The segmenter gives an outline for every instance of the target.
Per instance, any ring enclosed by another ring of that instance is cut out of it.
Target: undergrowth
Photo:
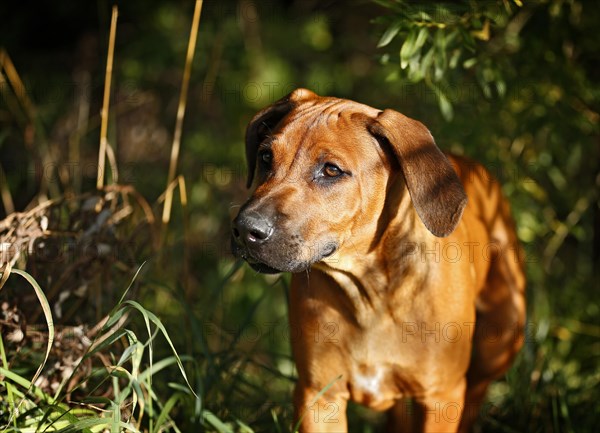
[[[43,177],[31,205],[23,212],[10,211],[0,223],[0,432],[193,432],[293,432],[291,394],[296,375],[290,352],[287,312],[288,277],[261,276],[229,257],[207,257],[194,239],[187,194],[208,195],[208,188],[189,192],[185,177],[176,173],[192,48],[189,44],[166,188],[153,203],[131,185],[119,184],[119,166],[108,136],[108,112],[122,106],[109,104],[110,84],[108,67],[102,119],[79,119],[81,124],[102,124],[100,160],[108,159],[108,166],[98,166],[98,184],[87,189],[81,180],[53,172],[51,181]],[[568,279],[536,262],[548,252],[545,244],[531,245],[529,255],[528,323],[525,346],[507,375],[492,385],[479,422],[479,431],[504,433],[525,432],[594,432],[600,415],[599,394],[600,312],[597,302],[588,302],[593,269],[579,269],[580,276]],[[61,153],[49,146],[39,113],[22,89],[23,84],[6,51],[0,50],[0,69],[10,84],[2,92],[24,121],[22,133],[27,145],[38,150],[43,164],[57,165],[52,156]],[[383,431],[384,416],[350,404],[350,431],[364,433]],[[548,213],[532,206],[529,194],[515,194],[514,207],[536,215]],[[5,210],[13,203],[0,165],[0,190]],[[591,252],[581,249],[562,265],[568,269]],[[566,218],[574,231],[583,209]],[[194,266],[202,271],[214,266],[207,278],[199,282]],[[84,131],[74,131],[68,144],[75,146]],[[227,249],[221,245],[209,245],[212,252]],[[198,31],[199,9],[198,14],[192,34]],[[0,146],[7,135],[0,132]],[[591,204],[597,197],[584,197]],[[88,112],[79,105],[76,112]]]

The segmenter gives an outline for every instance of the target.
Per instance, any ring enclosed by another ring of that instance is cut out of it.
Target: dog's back
[[[463,215],[463,223],[469,231],[469,219],[474,218],[482,222],[487,232],[488,243],[478,250],[487,267],[485,278],[476,301],[477,321],[473,343],[473,355],[467,376],[468,384],[462,423],[463,427],[469,425],[477,416],[477,410],[469,410],[469,404],[473,408],[478,407],[490,382],[499,377],[508,369],[523,343],[523,329],[525,325],[525,275],[523,254],[517,238],[516,231],[509,204],[502,192],[500,183],[491,173],[480,164],[468,158],[450,155],[449,159],[456,171],[464,187],[468,197],[468,202]]]

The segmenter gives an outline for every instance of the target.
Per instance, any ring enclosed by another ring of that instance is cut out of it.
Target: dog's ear
[[[421,123],[407,117],[398,112],[389,109],[380,113],[375,120],[369,124],[369,130],[378,140],[388,143],[398,161],[405,179],[413,203],[419,217],[430,232],[436,236],[443,237],[448,236],[456,227],[461,217],[468,198],[456,173],[445,156],[436,145],[430,131]]]
[[[256,162],[258,147],[277,127],[277,126],[289,112],[303,100],[311,99],[319,97],[315,93],[307,89],[299,88],[262,110],[254,116],[247,127],[245,136],[246,146],[246,158],[248,170],[247,186],[249,189],[252,184],[256,167]]]

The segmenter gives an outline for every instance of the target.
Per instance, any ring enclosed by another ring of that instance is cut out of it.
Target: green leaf
[[[18,385],[26,389],[30,392],[35,396],[43,400],[47,400],[51,403],[54,403],[51,397],[43,392],[40,388],[37,387],[30,381],[13,372],[2,367],[0,367],[0,375],[4,376],[9,379],[13,381]]]
[[[462,46],[464,47],[471,52],[474,53],[476,52],[476,43],[474,38],[472,34],[471,34],[463,28],[461,27],[458,31],[461,36],[462,40]]]
[[[421,67],[421,74],[422,74],[424,78],[427,74],[427,72],[433,63],[435,51],[435,47],[432,46],[425,55],[422,60],[420,65]]]
[[[398,33],[401,28],[402,27],[400,23],[395,23],[386,30],[379,41],[377,45],[377,48],[381,48],[387,46],[394,38]]]
[[[236,420],[236,422],[238,425],[239,429],[238,429],[240,433],[254,433],[254,430],[251,428],[246,424],[240,420]]]
[[[419,67],[420,63],[420,53],[418,53],[412,57],[411,58],[409,62],[408,75],[409,79],[410,79],[415,82],[416,82],[420,81],[423,77],[423,76]]]
[[[80,432],[85,429],[103,426],[107,427],[111,426],[113,431],[119,432],[121,430],[131,432],[140,432],[134,426],[128,423],[118,420],[107,418],[87,418],[71,424],[67,427],[57,431],[61,433],[72,433]]]
[[[468,59],[463,62],[463,68],[468,69],[469,69],[474,66],[477,62],[477,58],[475,57]]]
[[[449,62],[449,68],[451,69],[455,69],[457,65],[461,54],[461,50],[459,49],[455,49],[452,53],[452,55]]]
[[[417,16],[420,19],[418,20],[432,22],[433,20],[431,16],[432,15],[430,15],[424,11],[418,11]]]
[[[419,32],[414,45],[414,51],[420,50],[427,40],[429,33],[429,31],[427,27],[423,27]]]
[[[432,89],[435,94],[437,98],[439,108],[444,118],[448,121],[452,120],[453,116],[453,108],[451,103],[449,99],[445,93],[444,93],[440,87],[432,83],[428,83],[428,86]]]
[[[385,82],[392,82],[397,81],[400,77],[400,75],[398,71],[396,70],[392,70],[385,78]]]
[[[83,397],[81,401],[83,403],[93,405],[93,404],[98,405],[102,404],[103,405],[107,405],[111,403],[111,401],[108,397],[98,396],[91,396],[87,397]]]
[[[446,35],[443,29],[438,29],[435,33],[434,39],[434,43],[441,51],[445,50],[446,44]]]
[[[452,30],[444,39],[444,48],[448,48],[457,37],[459,34],[459,30]]]
[[[448,99],[445,94],[440,92],[438,96],[438,101],[440,109],[441,112],[444,118],[448,121],[452,120],[453,116],[453,109],[452,105]]]
[[[401,48],[400,53],[400,57],[401,61],[407,61],[411,57],[414,52],[417,35],[414,29],[411,29]]]
[[[440,57],[439,52],[435,53],[439,55],[434,56],[434,77],[433,77],[435,81],[439,81],[443,78],[445,69],[444,66],[445,66],[443,62],[441,55]]]
[[[132,300],[128,300],[123,303],[123,305],[129,305],[138,310],[142,315],[146,324],[147,332],[151,335],[149,323],[150,321],[158,328],[169,345],[176,359],[176,362],[183,377],[190,390],[195,395],[193,396],[198,397],[190,384],[186,373],[180,357],[166,329],[157,316],[143,307],[138,303]],[[152,368],[152,351],[150,345],[150,359],[151,357],[150,368]]]
[[[182,399],[186,395],[180,393],[176,393],[169,398],[163,407],[158,417],[152,433],[158,433],[163,431],[163,425],[169,419],[169,414],[177,402]]]
[[[35,279],[28,273],[14,268],[11,272],[21,276],[32,286],[42,307],[48,329],[48,340],[43,361],[39,366],[31,381],[31,387],[33,385],[41,373],[46,363],[52,347],[54,339],[54,327],[52,313],[47,299],[43,291]]]
[[[177,360],[174,356],[170,356],[160,360],[160,361],[153,363],[152,370],[148,369],[141,372],[138,379],[141,382],[147,380],[148,376],[152,374],[155,374],[167,367],[174,364],[177,364]],[[192,357],[184,355],[179,358],[183,361],[195,361]]]
[[[496,89],[500,97],[504,97],[506,93],[506,84],[504,80],[500,79],[498,79],[496,83]]]
[[[111,346],[113,344],[129,332],[128,330],[124,329],[118,329],[114,333],[109,335],[105,340],[97,340],[101,342],[100,343],[93,345],[91,349],[85,354],[83,359],[86,359],[90,357],[95,353],[103,350],[107,347]]]
[[[204,410],[202,414],[204,420],[211,426],[216,429],[220,433],[234,433],[234,430],[229,426],[223,422],[215,415],[211,411]]]

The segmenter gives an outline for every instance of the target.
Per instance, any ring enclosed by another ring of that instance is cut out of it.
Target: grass
[[[211,431],[222,432],[293,432],[291,394],[295,378],[286,320],[288,278],[257,275],[240,262],[229,259],[218,260],[203,284],[192,284],[194,260],[203,260],[202,255],[192,256],[186,179],[176,171],[193,46],[190,37],[166,189],[153,206],[131,187],[104,184],[104,177],[98,177],[99,191],[68,198],[54,190],[53,202],[43,201],[33,211],[14,218],[35,231],[23,245],[43,243],[50,247],[53,239],[77,239],[73,233],[87,233],[86,243],[118,251],[117,255],[86,257],[75,253],[72,261],[44,263],[33,254],[17,257],[2,269],[0,292],[7,307],[2,309],[0,343],[0,431],[37,432],[103,431],[164,432]],[[589,294],[590,278],[552,278],[540,263],[531,263],[529,293],[529,330],[525,347],[506,377],[492,385],[479,428],[487,432],[594,432],[600,415],[600,368],[600,334],[598,305]],[[378,432],[381,417],[352,404],[349,413],[352,432]],[[27,92],[16,92],[11,102],[31,126],[41,127],[30,101],[17,99]],[[536,258],[557,255],[570,227],[563,228],[561,238],[531,253]],[[108,101],[102,112],[100,161],[108,150]],[[11,64],[7,76],[17,89],[21,82],[5,51],[0,51],[1,66]],[[14,208],[7,185],[0,183],[3,202]],[[191,36],[197,32],[201,3],[197,2]],[[110,94],[110,68],[107,68],[105,102]],[[170,204],[178,186],[181,208]],[[567,219],[576,227],[584,210]],[[114,47],[116,12],[112,24],[110,47]],[[35,302],[23,302],[31,288],[35,294]],[[69,304],[58,318],[56,304]],[[36,271],[38,280],[19,268]],[[88,287],[82,296],[76,294],[84,283]],[[48,228],[41,227],[44,216],[51,222]],[[37,131],[37,139],[43,142],[44,131]],[[160,225],[179,217],[170,227]],[[60,301],[62,293],[69,295],[67,301]],[[113,175],[118,170],[111,161]],[[19,341],[18,330],[25,334]]]
[[[46,364],[54,338],[54,326],[48,303],[43,292],[35,280],[23,271],[13,269],[12,273],[23,276],[34,289],[44,310],[48,328],[46,353],[32,380],[11,370],[4,344],[0,338],[0,355],[3,363],[0,369],[0,387],[7,390],[6,399],[1,401],[7,405],[4,412],[5,431],[57,431],[64,432],[77,431],[92,432],[109,430],[114,433],[124,430],[136,432],[141,431],[142,421],[146,418],[147,431],[156,432],[173,427],[174,423],[169,414],[177,402],[185,396],[195,400],[200,399],[189,383],[182,360],[191,361],[188,357],[179,356],[167,331],[161,321],[151,312],[133,300],[124,300],[127,290],[105,320],[100,331],[85,350],[69,376],[65,376],[54,395],[44,391],[35,384]],[[184,384],[163,403],[152,384],[153,376],[171,365],[177,365]],[[172,355],[154,363],[153,349],[154,341],[160,334],[172,350]],[[75,383],[70,383],[88,361],[102,353],[111,353],[111,357],[102,359],[104,365],[92,368]],[[141,338],[126,326],[131,320],[133,312],[142,317],[147,337]],[[97,391],[108,383],[113,392],[112,398],[96,396]],[[68,395],[83,387],[90,389],[75,401],[69,401]]]
[[[27,368],[7,362],[13,354],[1,340],[0,387],[6,391],[1,402],[5,431],[149,431],[188,431],[193,428],[221,432],[292,431],[289,393],[293,385],[293,375],[287,375],[271,361],[289,359],[287,354],[277,353],[278,348],[265,332],[250,350],[243,336],[250,335],[262,304],[277,300],[275,294],[285,295],[285,279],[265,285],[265,292],[248,309],[234,333],[226,330],[232,321],[215,310],[200,312],[185,302],[183,289],[172,295],[179,298],[172,313],[161,319],[135,301],[126,299],[126,291],[107,317],[100,331],[91,343],[69,377],[64,379],[57,391],[52,394],[35,385],[34,364]],[[599,412],[595,398],[600,381],[597,365],[598,328],[592,325],[543,316],[532,310],[530,320],[540,320],[534,326],[530,326],[525,347],[514,366],[504,378],[491,387],[485,413],[480,422],[483,431],[500,432],[570,432],[591,431]],[[351,432],[376,432],[377,417],[359,407],[350,406]],[[192,344],[186,347],[174,316],[185,317],[186,334],[192,337]],[[222,282],[222,289],[226,291],[234,278],[246,270],[235,263],[229,275]],[[150,288],[156,283],[137,273],[132,280]],[[90,370],[85,363],[91,360],[95,364]],[[212,324],[211,333],[206,331],[206,323]],[[79,370],[86,370],[86,375],[78,376]],[[68,380],[73,377],[79,378],[74,384]],[[106,397],[106,389],[112,390],[112,395]]]

